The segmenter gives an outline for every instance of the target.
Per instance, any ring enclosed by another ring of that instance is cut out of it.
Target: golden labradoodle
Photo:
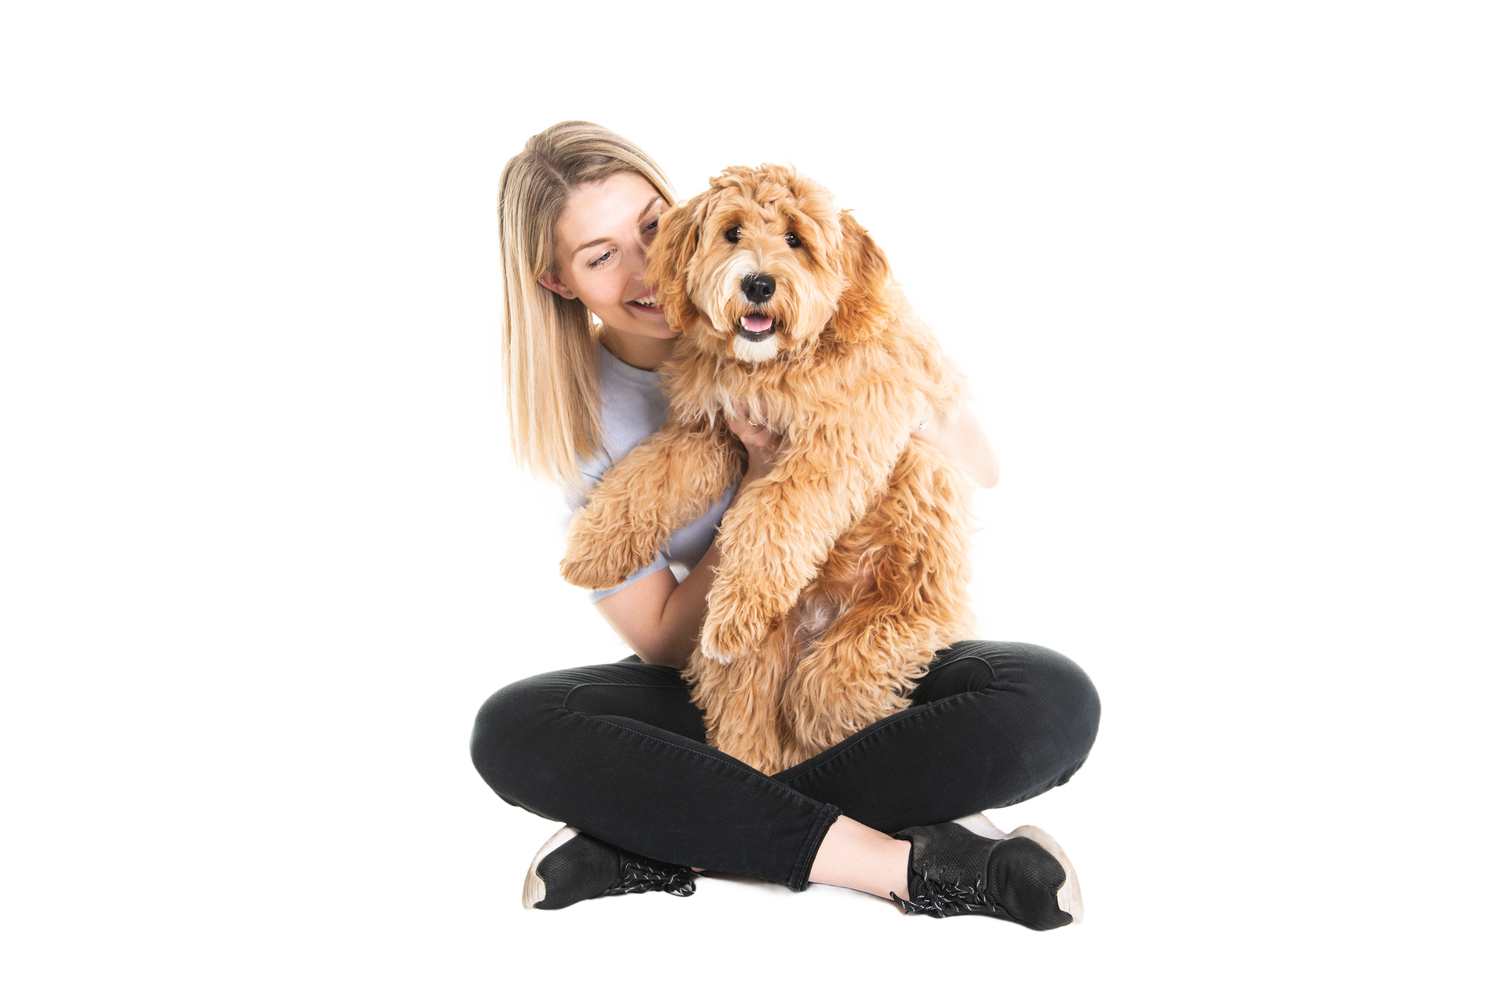
[[[758,411],[783,438],[772,475],[747,487],[722,522],[717,540],[721,554],[698,649],[684,672],[705,715],[709,743],[768,774],[793,766],[908,704],[906,695],[937,649],[969,635],[968,484],[953,463],[910,436],[915,423],[955,412],[964,392],[961,381],[891,278],[886,257],[848,213],[837,211],[826,190],[785,167],[729,168],[706,191],[663,215],[647,278],[656,284],[670,324],[683,334],[663,375],[671,406],[665,426],[610,469],[570,525],[562,573],[573,585],[610,588],[650,561],[672,532],[703,513],[743,469],[743,449],[727,431],[719,412],[736,404]]]

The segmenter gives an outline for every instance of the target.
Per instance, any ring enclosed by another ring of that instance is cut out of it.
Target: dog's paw
[[[704,656],[724,665],[752,652],[775,627],[776,618],[756,602],[727,595],[720,595],[711,601],[700,639],[700,648]]]
[[[655,556],[654,549],[648,552],[632,551],[628,546],[619,543],[586,545],[581,541],[569,540],[565,556],[560,563],[560,572],[565,580],[576,586],[592,590],[615,588],[633,573],[650,562]]]
[[[565,558],[560,562],[559,569],[561,575],[569,584],[591,590],[601,590],[614,587],[624,580],[624,576],[616,578],[614,570],[607,570],[596,561]]]
[[[700,652],[705,659],[724,666],[728,666],[736,660],[744,656],[747,651],[736,653],[721,652],[724,648],[716,642],[712,647],[702,646]]]

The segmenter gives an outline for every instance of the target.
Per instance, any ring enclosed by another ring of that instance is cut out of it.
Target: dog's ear
[[[687,284],[690,265],[699,243],[701,228],[707,212],[708,193],[701,193],[686,202],[676,205],[661,216],[656,237],[650,248],[646,276],[647,282],[658,286],[658,300],[663,308],[670,327],[681,332],[692,331],[701,316],[692,302]]]
[[[843,272],[848,281],[830,325],[839,341],[852,342],[868,338],[894,314],[889,284],[890,270],[885,254],[873,241],[866,230],[854,220],[848,211],[841,211],[839,218],[841,233],[840,259]]]

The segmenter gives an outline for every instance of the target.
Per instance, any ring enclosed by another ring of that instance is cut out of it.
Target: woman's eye
[[[732,243],[736,243],[740,240],[741,234],[740,228],[736,227],[726,231],[725,236],[728,241]]]
[[[796,248],[802,246],[802,242],[794,232],[788,232],[785,237],[786,243],[791,247]]]
[[[608,261],[612,256],[614,252],[610,251],[605,253],[598,258],[588,264],[589,269],[596,268]]]
[[[660,219],[659,217],[652,220],[644,229],[646,233],[650,234],[654,233],[658,228]]]

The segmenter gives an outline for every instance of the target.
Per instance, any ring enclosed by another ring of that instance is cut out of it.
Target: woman
[[[552,910],[592,896],[652,890],[691,894],[694,868],[763,877],[800,890],[812,882],[839,885],[894,899],[906,910],[929,914],[982,913],[1046,930],[1082,917],[1076,877],[1060,847],[1046,833],[1027,827],[1005,837],[978,813],[1024,800],[1066,781],[1087,756],[1097,729],[1098,699],[1085,673],[1059,654],[1026,644],[961,643],[939,653],[912,694],[912,704],[798,766],[768,777],[706,745],[701,718],[678,671],[691,656],[718,556],[713,532],[736,493],[731,488],[705,516],[674,535],[665,553],[617,588],[593,594],[596,607],[636,654],[623,662],[542,674],[506,687],[485,702],[476,722],[471,750],[477,770],[505,801],[569,825],[547,842],[531,865],[523,898],[527,906]],[[502,175],[499,212],[506,299],[503,339],[513,451],[521,463],[567,487],[576,506],[611,463],[661,426],[666,412],[655,374],[670,355],[675,337],[644,278],[646,252],[673,193],[661,171],[642,150],[598,125],[565,121],[531,138]],[[966,411],[955,421],[913,423],[915,437],[942,450],[986,487],[996,482],[994,458],[974,418]],[[757,424],[754,410],[732,409],[725,416],[750,455],[742,486],[766,475],[780,438]]]

